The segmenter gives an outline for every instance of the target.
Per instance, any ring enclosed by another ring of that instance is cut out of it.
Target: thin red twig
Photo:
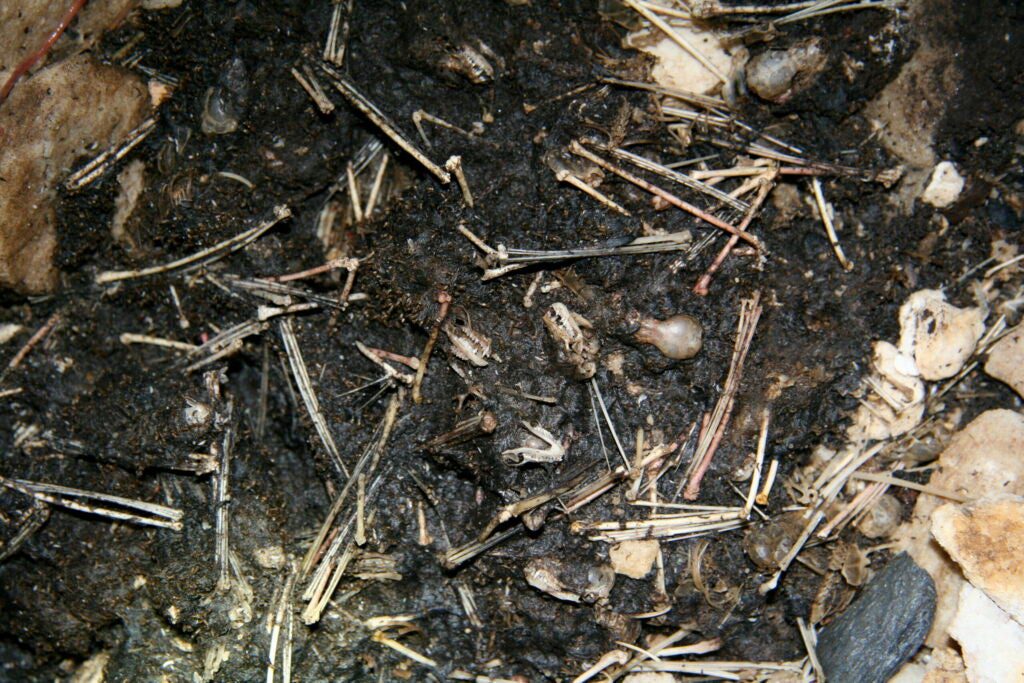
[[[413,402],[418,403],[422,401],[421,389],[431,354],[438,337],[442,325],[447,316],[452,299],[448,291],[440,290],[437,296],[437,301],[441,306],[419,361],[419,366],[412,387]]]
[[[34,347],[40,343],[54,328],[60,320],[59,314],[54,313],[32,336],[12,359],[7,366],[7,370],[12,370],[17,368]]]
[[[716,405],[706,431],[699,441],[697,450],[694,456],[695,467],[683,492],[683,499],[691,501],[697,499],[703,477],[709,469],[712,459],[723,436],[730,419],[743,370],[744,363],[751,344],[762,309],[760,302],[760,292],[756,292],[752,298],[743,300],[733,355],[723,392]]]
[[[709,292],[709,286],[712,278],[738,242],[740,236],[732,235],[715,259],[695,285],[692,291],[701,296],[707,296]],[[736,228],[743,233],[747,229],[766,198],[769,191],[774,185],[773,178],[765,178],[754,200],[750,205],[748,210],[742,221]]]
[[[18,80],[24,75],[41,59],[47,54],[87,2],[87,0],[74,0],[71,6],[63,16],[58,25],[39,49],[26,57],[23,61],[16,66],[0,91],[0,105],[4,102]]]

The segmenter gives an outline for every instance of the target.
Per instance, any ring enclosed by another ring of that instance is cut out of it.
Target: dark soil
[[[713,230],[680,212],[654,210],[648,196],[616,180],[601,186],[635,215],[623,218],[555,179],[543,158],[581,135],[604,135],[626,107],[632,150],[669,161],[722,151],[699,143],[684,152],[674,147],[648,94],[600,85],[563,96],[604,76],[645,77],[648,61],[620,47],[623,28],[602,18],[589,2],[355,1],[345,75],[414,140],[411,116],[419,108],[467,130],[484,121],[477,137],[427,125],[433,160],[462,155],[475,209],[384,139],[395,163],[386,209],[334,239],[335,255],[373,256],[359,271],[354,290],[367,296],[346,308],[295,316],[293,324],[323,412],[349,468],[371,441],[394,388],[347,393],[381,374],[354,343],[418,357],[428,337],[442,289],[502,359],[478,369],[455,357],[442,334],[425,379],[423,404],[405,400],[377,473],[376,518],[364,550],[393,555],[401,581],[343,578],[320,624],[310,629],[296,620],[294,672],[298,680],[424,680],[424,669],[372,641],[359,620],[382,615],[412,614],[419,631],[401,642],[438,662],[438,680],[458,669],[499,678],[570,679],[619,641],[689,627],[692,641],[720,635],[724,644],[715,659],[786,660],[804,655],[795,620],[806,615],[821,578],[797,564],[766,599],[755,590],[765,577],[742,551],[742,531],[712,536],[704,559],[705,581],[739,595],[738,601],[711,605],[689,580],[690,541],[662,543],[670,612],[641,622],[609,616],[650,612],[661,605],[652,580],[619,578],[605,606],[560,602],[526,584],[522,570],[534,557],[558,560],[570,578],[607,562],[608,545],[571,532],[570,522],[639,516],[617,489],[572,516],[520,534],[457,570],[443,570],[440,555],[475,538],[501,506],[558,485],[582,471],[599,474],[606,465],[587,387],[560,358],[540,318],[548,305],[560,301],[593,323],[604,359],[621,353],[621,374],[600,363],[597,380],[628,455],[639,427],[684,435],[718,399],[732,352],[740,300],[759,290],[766,306],[747,364],[732,424],[701,490],[700,504],[736,505],[728,477],[755,447],[760,412],[773,385],[790,384],[773,403],[769,457],[781,458],[780,479],[805,462],[814,446],[838,439],[875,339],[896,337],[896,308],[916,288],[948,286],[953,301],[971,300],[958,276],[988,256],[991,239],[1020,240],[1020,208],[1007,198],[1020,191],[1021,52],[988,39],[1022,27],[1014,3],[965,3],[955,9],[965,93],[951,108],[937,144],[987,190],[946,218],[920,203],[911,217],[897,214],[885,187],[853,178],[828,179],[824,188],[843,224],[842,245],[857,268],[843,272],[808,206],[785,220],[771,204],[753,226],[771,252],[762,264],[751,255],[732,255],[703,299],[690,290],[725,238],[675,272],[676,254],[582,260],[553,267],[563,287],[521,303],[536,269],[481,283],[476,250],[455,228],[462,223],[491,245],[552,250],[630,238],[648,230]],[[163,503],[185,511],[182,532],[150,529],[60,510],[0,568],[0,660],[8,680],[51,680],[98,651],[111,651],[108,680],[200,680],[206,655],[219,644],[231,651],[216,680],[264,679],[269,638],[263,625],[287,571],[258,565],[254,552],[276,546],[301,559],[343,482],[327,458],[293,385],[275,322],[228,359],[204,368],[221,372],[237,435],[231,472],[231,547],[253,592],[250,621],[237,626],[237,597],[215,590],[213,476],[182,473],[191,453],[209,453],[224,426],[188,427],[183,416],[188,400],[209,401],[202,371],[186,372],[178,354],[165,348],[122,345],[118,336],[128,331],[195,343],[253,317],[258,300],[215,283],[294,272],[325,262],[316,219],[351,158],[378,130],[336,94],[334,114],[321,115],[288,70],[321,50],[332,8],[329,2],[192,2],[170,12],[140,13],[103,42],[109,56],[141,31],[141,65],[181,80],[153,135],[132,154],[147,163],[146,192],[129,226],[134,249],[116,245],[109,236],[117,173],[60,202],[62,292],[38,301],[7,296],[2,318],[35,329],[56,312],[59,326],[0,386],[23,390],[0,403],[1,474]],[[805,92],[783,106],[743,99],[738,116],[801,146],[811,158],[877,171],[897,164],[876,145],[861,109],[895,74],[914,46],[913,32],[889,14],[866,11],[793,26],[776,39],[783,45],[811,35],[829,35],[830,68]],[[98,271],[164,263],[239,233],[286,202],[295,215],[199,278],[150,278],[101,289],[92,284]],[[639,316],[695,315],[705,326],[704,350],[692,361],[671,361],[632,338]],[[571,441],[566,460],[553,466],[508,467],[499,456],[524,440],[523,420]],[[457,45],[480,41],[501,58],[493,82],[477,85],[442,65]],[[494,435],[438,452],[422,445],[485,407],[499,419]],[[237,132],[213,136],[200,131],[204,102],[210,89],[240,121]],[[21,493],[0,492],[0,513],[13,521],[30,506]],[[483,626],[470,624],[455,590],[460,583],[472,589]],[[297,284],[334,299],[342,283],[323,274]],[[866,64],[851,81],[837,65],[843,54]],[[424,506],[431,545],[418,543],[417,507]],[[882,35],[896,46],[883,56],[868,47],[869,37]],[[500,390],[498,385],[557,399],[552,406]],[[269,383],[265,430],[258,432],[262,381]],[[778,487],[766,512],[776,514],[790,502]],[[969,388],[982,396],[1007,391],[978,380]],[[682,468],[661,482],[666,497],[677,487]],[[174,285],[189,326],[183,329],[169,286]],[[253,189],[216,173],[225,171],[246,177]]]

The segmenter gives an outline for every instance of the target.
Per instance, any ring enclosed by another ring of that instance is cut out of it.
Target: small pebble
[[[935,585],[930,575],[922,569],[904,552],[889,560],[889,564],[872,580],[849,608],[821,631],[818,638],[817,654],[829,683],[884,683],[911,657],[919,650],[931,626],[935,610],[936,596]]]

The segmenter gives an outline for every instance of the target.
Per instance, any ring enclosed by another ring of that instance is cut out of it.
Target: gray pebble
[[[936,601],[936,593],[933,579],[904,552],[892,559],[884,569],[878,573],[848,609],[819,633],[817,653],[829,683],[884,683],[920,648],[932,624]]]

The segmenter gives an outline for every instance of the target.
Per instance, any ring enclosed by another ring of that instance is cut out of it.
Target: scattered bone
[[[857,524],[857,528],[866,538],[877,539],[886,538],[892,534],[900,524],[902,513],[902,504],[893,495],[885,494],[876,499]]]
[[[890,342],[875,342],[872,363],[873,374],[867,378],[866,383],[871,390],[856,413],[847,434],[852,441],[871,440],[882,440],[907,433],[921,422],[925,407],[925,388],[911,356],[902,355]]]
[[[513,466],[520,466],[532,463],[553,463],[560,462],[565,454],[565,450],[561,442],[548,431],[539,425],[533,425],[524,421],[523,426],[535,437],[527,440],[528,445],[521,447],[502,451],[502,459],[505,464]]]
[[[702,348],[703,327],[697,319],[685,314],[680,314],[664,320],[645,318],[640,321],[640,328],[635,334],[636,340],[642,343],[654,345],[666,357],[677,360],[693,358]]]
[[[575,367],[577,379],[588,379],[593,377],[597,370],[596,361],[600,346],[594,335],[591,323],[581,316],[571,311],[563,303],[555,303],[550,306],[543,316],[543,321],[548,331],[569,363]]]
[[[479,43],[480,50],[468,44],[462,44],[451,53],[444,56],[440,63],[441,68],[454,72],[464,77],[474,84],[485,84],[493,81],[495,74],[495,69],[488,57],[495,58],[494,54],[485,44]]]
[[[536,558],[528,563],[524,570],[525,578],[531,586],[560,600],[577,603],[581,601],[580,593],[567,586],[559,577],[561,567],[555,562],[548,558]]]
[[[484,367],[488,365],[488,358],[492,356],[492,346],[491,339],[486,335],[474,329],[471,321],[463,310],[445,321],[442,328],[450,342],[453,355],[472,364],[477,367]]]

